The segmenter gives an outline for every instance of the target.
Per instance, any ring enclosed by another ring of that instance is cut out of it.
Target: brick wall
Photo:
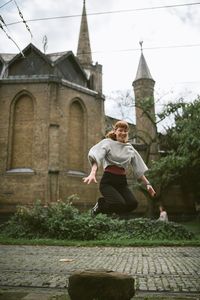
[[[1,84],[0,91],[0,194],[1,211],[7,211],[11,210],[18,204],[29,204],[38,199],[42,200],[44,204],[61,199],[65,199],[72,194],[78,194],[81,203],[77,203],[78,206],[84,206],[95,202],[98,193],[98,189],[96,185],[88,187],[82,183],[82,177],[89,172],[89,164],[87,158],[88,149],[102,137],[104,123],[103,119],[104,117],[103,100],[97,97],[97,93],[90,93],[83,90],[77,90],[64,85],[53,82],[31,82],[33,83],[9,81],[9,80]]]

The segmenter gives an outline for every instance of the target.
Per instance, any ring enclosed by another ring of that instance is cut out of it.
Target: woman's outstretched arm
[[[96,174],[98,167],[96,162],[94,162],[92,166],[91,171],[89,175],[89,176],[83,178],[83,182],[89,184],[92,182],[93,182],[97,183],[96,176]]]
[[[141,180],[143,182],[146,187],[149,194],[153,197],[154,197],[156,193],[152,186],[149,182],[147,178],[146,179],[145,175],[143,175],[138,179]]]

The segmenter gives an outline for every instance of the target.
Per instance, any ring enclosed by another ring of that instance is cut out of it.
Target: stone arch
[[[86,114],[85,107],[81,100],[77,98],[76,98],[71,101],[70,105],[69,114],[69,157],[69,169],[73,171],[78,171],[83,172],[84,170],[85,161],[84,157],[85,151],[85,144],[86,140],[85,136],[86,128]]]
[[[32,169],[33,165],[32,159],[33,153],[33,140],[34,118],[34,102],[32,96],[27,92],[22,92],[17,95],[14,100],[12,104],[11,110],[10,129],[10,151],[9,169],[21,169],[27,168]]]

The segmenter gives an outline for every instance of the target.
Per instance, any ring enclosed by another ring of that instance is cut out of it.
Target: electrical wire
[[[180,4],[168,5],[151,7],[139,8],[122,10],[112,11],[103,12],[91,13],[87,13],[87,16],[98,15],[106,14],[119,13],[138,11],[147,10],[168,8],[179,7],[188,6],[199,5],[200,3],[200,2],[195,2],[193,3],[188,3]],[[15,0],[14,1],[16,5],[21,18],[22,18],[22,21],[12,22],[14,23],[2,24],[2,25],[8,27],[6,26],[16,25],[14,24],[24,23],[32,38],[32,34],[29,27],[28,28],[27,22],[39,21],[43,21],[55,19],[68,18],[77,17],[81,17],[81,15],[76,15],[60,16],[44,18],[37,19],[33,19],[25,20]],[[145,47],[144,50],[169,49],[177,48],[194,47],[199,47],[200,45],[200,44],[188,44],[186,45],[179,45],[165,46]],[[113,50],[109,51],[110,53],[121,52],[128,52],[137,51],[140,49],[136,48],[131,48],[133,49],[125,49]],[[101,51],[92,51],[91,54],[100,53],[107,53],[109,52]],[[0,7],[2,7],[9,3],[13,1],[13,0],[10,0],[2,6]],[[88,55],[90,53],[84,53],[84,55]]]
[[[144,47],[143,46],[143,50],[157,50],[168,49],[183,48],[200,47],[200,43],[196,43],[198,44],[188,44],[178,45],[162,46]],[[81,55],[96,54],[110,54],[114,53],[127,52],[139,51],[142,49],[138,48],[131,48],[129,49],[122,49],[106,51],[94,51],[82,53]],[[60,53],[53,53],[54,56],[60,56]],[[51,54],[50,52],[49,54]]]
[[[7,2],[1,6],[0,5],[0,9],[8,4],[14,0],[11,0]]]
[[[103,15],[108,14],[114,14],[125,13],[143,11],[148,10],[152,10],[163,9],[180,7],[189,6],[200,5],[200,2],[195,2],[193,3],[186,3],[182,4],[166,5],[162,6],[148,7],[131,9],[119,10],[114,11],[110,11],[91,13],[87,13],[87,16]],[[25,21],[31,22],[44,21],[56,19],[74,18],[83,16],[81,15],[83,14],[77,14],[73,15],[59,16],[51,17],[41,18],[33,19],[29,19]],[[13,22],[6,25],[8,26],[15,25],[20,23],[23,21],[16,21],[18,22]]]
[[[16,46],[21,53],[24,58],[24,55],[17,43],[15,41],[8,32],[9,32],[8,28],[2,16],[0,14],[0,29],[6,34],[7,38],[11,40]]]
[[[14,2],[17,8],[19,15],[22,20],[23,23],[25,24],[26,28],[29,32],[31,36],[31,40],[33,37],[32,33],[28,25],[27,24],[26,20],[25,20],[21,11],[19,8],[18,4],[17,4],[16,0],[14,0]]]
[[[110,14],[115,14],[133,12],[143,11],[150,10],[164,9],[180,7],[189,6],[200,5],[200,2],[196,2],[192,3],[188,3],[178,4],[168,5],[149,7],[130,9],[111,11],[100,12],[92,13],[87,13],[87,16],[101,15]],[[17,1],[14,1],[17,7],[19,12],[22,19],[22,21],[15,22],[7,24],[3,23],[0,27],[6,34],[8,38],[12,40],[20,51],[21,52],[22,52],[14,40],[7,34],[3,28],[3,26],[9,26],[14,25],[20,23],[25,23],[27,29],[31,35],[32,37],[32,34],[26,22],[43,21],[55,19],[71,18],[80,17],[83,15],[81,14],[72,15],[64,16],[60,16],[43,18],[24,20],[23,16],[16,2]],[[200,45],[200,44],[187,44],[185,45],[178,45],[164,46],[146,47],[142,49],[144,50],[148,50],[167,49],[181,48],[190,47],[199,47]],[[125,49],[113,50],[109,51],[110,53],[119,52],[129,52],[141,50],[138,48],[133,48],[131,49]],[[91,54],[98,53],[107,53],[109,52],[103,51],[92,51]],[[14,0],[10,0],[4,4],[0,7],[1,8],[13,1]],[[54,55],[58,55],[60,54],[54,53]],[[86,55],[89,53],[83,53]]]
[[[12,37],[8,34],[0,22],[0,29],[2,29],[2,31],[6,34],[7,38],[11,40],[16,46],[24,58],[24,55],[22,51],[18,45]]]

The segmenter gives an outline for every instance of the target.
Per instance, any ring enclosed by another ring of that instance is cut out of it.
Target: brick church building
[[[79,198],[74,204],[82,209],[86,209],[92,206],[99,194],[97,184],[86,185],[82,183],[82,178],[87,175],[90,169],[87,158],[88,149],[103,138],[105,134],[105,128],[110,126],[111,118],[105,117],[104,108],[104,97],[102,89],[102,67],[99,63],[93,64],[92,59],[86,11],[84,2],[76,57],[71,51],[47,54],[43,53],[31,43],[23,51],[24,57],[20,54],[0,54],[0,213],[13,211],[18,204],[30,204],[39,198],[45,205],[59,199],[66,200],[70,195],[77,194]],[[158,156],[156,128],[143,113],[139,105],[141,99],[149,98],[153,99],[155,81],[153,80],[142,52],[133,85],[136,104],[136,126],[132,126],[132,132],[141,138],[136,141],[136,146],[145,160],[147,154],[144,144],[151,139],[151,146],[147,153],[151,160]],[[147,201],[139,194],[140,199],[139,212],[146,212]],[[155,118],[154,101],[151,110],[152,117]],[[130,186],[133,181],[131,175],[129,179]]]

